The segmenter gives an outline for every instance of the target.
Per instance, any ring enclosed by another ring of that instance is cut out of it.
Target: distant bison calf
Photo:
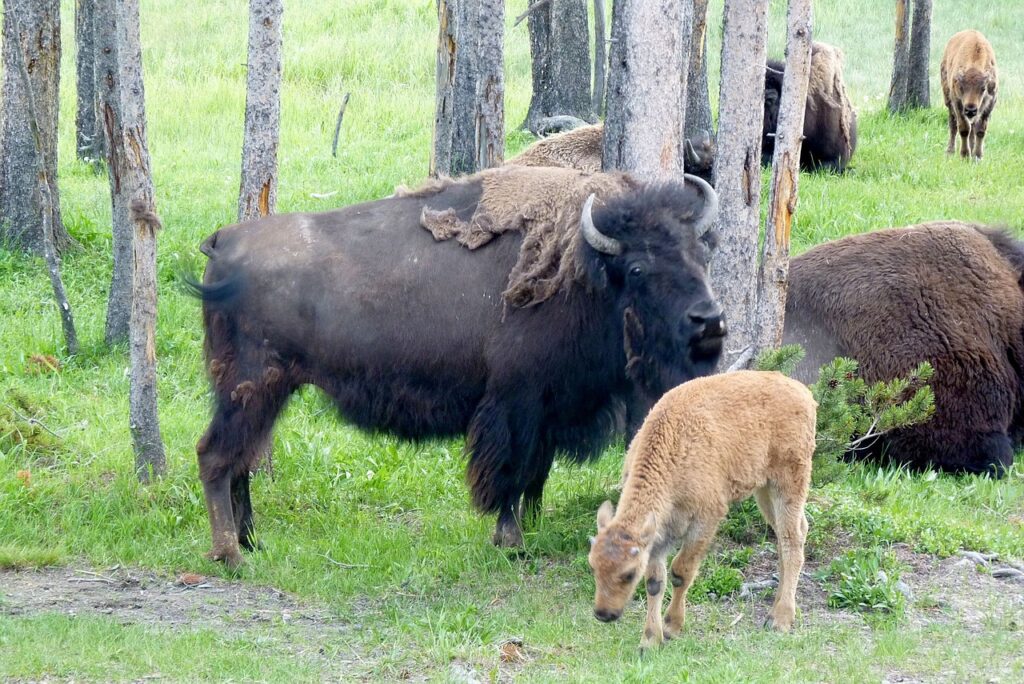
[[[815,441],[816,403],[807,387],[776,372],[740,371],[691,380],[666,393],[654,406],[630,446],[623,474],[624,483],[618,511],[607,501],[597,511],[598,532],[588,558],[596,579],[595,616],[603,622],[619,619],[641,576],[646,576],[647,618],[640,648],[654,647],[678,634],[684,623],[686,594],[730,504],[753,494],[763,515],[778,537],[780,587],[768,621],[775,628],[786,632],[794,621],[796,585],[804,562],[803,548],[807,529],[804,507],[809,485]],[[682,543],[671,565],[672,597],[663,625],[660,612],[665,582],[665,560],[672,545]]]
[[[843,54],[841,49],[816,41],[812,46],[810,75],[805,109],[800,164],[802,169],[810,171],[822,169],[843,173],[855,150],[857,141],[857,120],[856,113],[846,92],[843,74]],[[771,164],[778,120],[785,64],[776,60],[768,60],[765,79],[765,100],[762,142],[762,164]]]
[[[961,139],[960,155],[964,158],[970,154],[975,160],[983,157],[983,146],[989,118],[996,102],[997,86],[997,71],[993,48],[983,35],[975,30],[965,30],[954,35],[946,46],[940,69],[940,74],[945,104],[949,113],[949,138],[947,154],[953,154],[955,150],[955,141],[958,131]]]
[[[599,173],[602,168],[603,140],[604,123],[583,126],[538,140],[518,155],[506,161],[506,165],[557,167],[571,168],[588,173]],[[709,132],[703,131],[685,141],[685,171],[711,182],[716,148]]]

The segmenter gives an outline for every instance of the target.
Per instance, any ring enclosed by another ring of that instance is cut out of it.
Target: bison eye
[[[638,278],[644,276],[644,268],[639,265],[634,265],[629,269],[629,273],[631,277]]]

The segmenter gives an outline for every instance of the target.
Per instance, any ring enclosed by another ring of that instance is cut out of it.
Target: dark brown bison
[[[523,166],[542,166],[572,168],[589,173],[599,172],[602,167],[603,141],[603,122],[593,125],[581,126],[571,130],[544,138],[532,144],[518,155],[507,160],[504,164]],[[685,141],[685,155],[684,164],[687,172],[710,181],[712,177],[716,148],[709,132],[703,131]]]
[[[963,158],[969,155],[976,159],[981,159],[988,122],[996,101],[998,80],[994,51],[990,43],[979,31],[965,30],[954,35],[947,44],[940,67],[940,76],[944,99],[949,115],[949,141],[946,154],[954,154],[957,132],[961,139],[960,153]]]
[[[267,445],[274,422],[289,396],[302,384],[315,384],[335,399],[341,413],[358,426],[414,439],[467,434],[468,483],[478,509],[498,514],[495,543],[519,546],[521,505],[537,506],[555,454],[582,459],[598,454],[615,432],[638,423],[663,392],[683,381],[713,372],[726,334],[721,310],[709,288],[707,267],[714,236],[704,231],[717,213],[717,195],[703,180],[646,187],[625,174],[584,174],[569,169],[513,167],[496,168],[464,179],[436,181],[418,190],[325,213],[280,215],[221,229],[204,242],[202,250],[209,258],[202,286],[207,361],[216,401],[212,422],[196,447],[213,537],[212,557],[236,566],[254,542],[248,473]]]
[[[812,171],[823,169],[840,173],[844,171],[855,150],[857,142],[857,115],[846,92],[843,76],[843,54],[838,48],[816,41],[812,46],[808,93],[805,108],[800,164],[802,169]],[[762,142],[762,164],[771,164],[777,127],[785,64],[777,60],[768,60],[765,78],[765,101]]]
[[[813,380],[814,370],[837,355],[856,358],[867,381],[886,380],[906,373],[927,359],[934,367],[935,416],[927,423],[885,436],[863,455],[879,455],[916,468],[935,467],[943,470],[1001,474],[1012,462],[1022,426],[1024,347],[1024,295],[1021,288],[1024,271],[1024,245],[1000,232],[967,223],[946,221],[862,234],[823,244],[792,260],[783,341],[803,344],[808,353],[797,374],[805,381]]]

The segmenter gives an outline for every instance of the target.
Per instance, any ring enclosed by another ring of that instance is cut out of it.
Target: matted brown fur
[[[817,97],[808,99],[808,106],[814,111],[826,107],[836,112],[839,123],[840,134],[846,150],[843,156],[847,160],[852,156],[856,142],[856,112],[846,91],[843,70],[845,58],[841,48],[815,41],[812,46],[812,55],[809,79],[809,91],[817,94]],[[824,116],[824,112],[818,112],[818,116]]]
[[[815,443],[816,403],[807,387],[776,372],[740,371],[691,380],[665,394],[652,409],[629,449],[623,471],[623,490],[617,512],[608,501],[598,511],[598,532],[588,557],[596,579],[595,615],[603,621],[617,620],[643,574],[647,579],[648,612],[641,648],[653,647],[678,634],[685,620],[685,595],[731,503],[754,495],[763,515],[778,537],[780,584],[770,616],[771,626],[784,631],[791,627],[795,613],[795,592],[803,561],[803,548],[807,527],[804,510]],[[665,586],[667,554],[677,542],[682,547],[671,563],[673,595],[663,624],[659,610]]]
[[[955,140],[958,132],[961,139],[960,156],[981,159],[983,155],[983,145],[989,119],[996,102],[998,79],[994,50],[984,35],[975,30],[964,30],[952,36],[946,46],[940,68],[940,78],[945,102],[949,116],[949,141],[946,154],[953,154],[955,150]]]
[[[453,209],[435,210],[425,207],[421,215],[421,225],[438,240],[454,239],[472,251],[481,248],[497,236],[510,231],[519,231],[523,236],[518,260],[509,275],[508,286],[503,295],[506,302],[516,307],[528,307],[545,301],[564,288],[567,282],[580,279],[580,260],[575,255],[581,244],[579,229],[582,206],[592,192],[600,201],[640,187],[637,181],[627,174],[618,172],[589,174],[566,168],[514,166],[496,167],[459,180],[434,180],[415,190],[396,188],[396,196],[428,197],[439,192],[452,183],[480,183],[482,193],[477,207],[469,220],[461,220]]]
[[[602,170],[603,124],[583,126],[558,134],[546,137],[532,144],[518,155],[505,161],[506,165],[572,168],[588,173],[596,173]]]

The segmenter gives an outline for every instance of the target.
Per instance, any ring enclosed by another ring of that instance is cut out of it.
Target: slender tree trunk
[[[605,14],[605,5],[604,0],[594,0],[594,56],[593,85],[591,109],[594,116],[599,117],[605,113],[605,96],[607,60]]]
[[[134,258],[130,345],[130,424],[134,448],[136,474],[145,483],[151,476],[160,476],[166,472],[166,462],[159,424],[157,401],[156,325],[157,315],[156,238],[160,225],[150,198],[148,203],[143,196],[132,204],[132,216],[134,227],[133,252]]]
[[[711,111],[706,57],[707,45],[707,28],[708,0],[693,0],[694,7],[690,45],[691,49],[688,68],[687,87],[687,98],[685,118],[685,138],[691,138],[705,131],[714,137],[714,128]]]
[[[37,180],[38,158],[41,154],[51,196],[48,219],[51,225],[54,248],[60,253],[72,243],[62,223],[57,178],[57,150],[59,71],[61,46],[59,0],[7,0],[4,6],[2,62],[3,66],[0,120],[0,244],[42,255],[45,249],[43,200]],[[28,99],[32,95],[38,119],[41,152],[37,150],[30,123]],[[17,64],[24,56],[32,91],[24,86]]]
[[[588,42],[588,24],[586,0],[551,0],[551,2],[532,11],[528,17],[531,53],[533,90],[529,110],[522,127],[536,132],[537,120],[558,115],[567,115],[593,122],[591,99],[591,69]]]
[[[26,56],[20,47],[15,54],[18,74],[25,93],[30,131],[35,149],[37,191],[40,201],[43,241],[42,239],[43,255],[47,265],[52,287],[60,312],[63,330],[69,355],[78,354],[78,341],[71,308],[67,298],[60,270],[60,259],[53,242],[52,219],[53,194],[51,181],[49,177],[43,149],[43,137]]]
[[[279,135],[283,0],[250,0],[247,89],[238,217],[239,222],[269,215],[275,211],[277,188],[277,154]]]
[[[686,100],[686,66],[689,62],[688,49],[692,17],[692,3],[688,0],[617,0],[613,7],[607,113],[604,132],[603,168],[630,171],[649,179],[671,177],[680,178],[683,172],[684,158],[683,120]]]
[[[766,60],[767,0],[725,0],[724,27],[719,104],[718,155],[715,166],[716,186],[720,199],[719,228],[720,241],[712,263],[712,278],[729,325],[729,344],[722,358],[722,367],[728,367],[737,355],[754,343],[756,326],[755,318],[757,257],[761,180],[760,153],[764,103],[764,71]]]
[[[503,53],[504,7],[500,0],[438,0],[439,31],[437,61],[437,92],[430,176],[459,176],[502,163],[504,151],[504,106]]]
[[[476,94],[475,111],[476,171],[500,165],[504,158],[504,65],[503,48],[504,26],[504,0],[477,0],[476,30],[478,49],[476,63]]]
[[[87,162],[95,162],[104,156],[102,126],[97,117],[96,76],[96,53],[94,35],[95,12],[96,0],[77,0],[75,12],[76,68],[76,153],[78,158]]]
[[[910,14],[908,6],[908,0],[896,0],[895,7],[895,35],[893,69],[888,98],[888,107],[891,112],[903,111],[907,106],[907,91],[909,70],[910,36]]]
[[[779,117],[776,133],[768,211],[758,276],[757,301],[757,335],[755,342],[754,355],[766,349],[775,348],[781,345],[789,274],[790,235],[798,194],[799,165],[804,117],[811,63],[812,27],[812,0],[789,0],[787,21],[788,25],[785,76],[780,101]]]
[[[475,110],[473,105],[476,97],[475,65],[476,49],[469,20],[470,0],[437,0],[439,30],[436,69],[436,102],[432,151],[429,172],[431,176],[455,176],[472,173],[475,169]]]
[[[932,0],[914,0],[913,14],[909,53],[909,67],[907,79],[907,106],[915,108],[926,108],[930,107],[929,76],[930,39]]]

